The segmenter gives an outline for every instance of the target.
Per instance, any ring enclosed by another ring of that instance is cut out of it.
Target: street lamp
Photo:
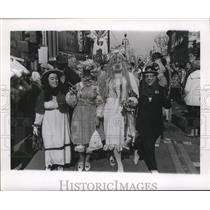
[[[127,58],[127,47],[129,44],[129,40],[127,39],[127,35],[125,32],[124,37],[124,39],[122,41],[122,45],[124,45],[125,52],[126,60]]]

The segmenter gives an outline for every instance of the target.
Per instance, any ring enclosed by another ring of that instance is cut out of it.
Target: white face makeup
[[[49,84],[49,85],[51,88],[55,88],[58,87],[59,80],[57,74],[53,73],[49,74],[48,80]]]

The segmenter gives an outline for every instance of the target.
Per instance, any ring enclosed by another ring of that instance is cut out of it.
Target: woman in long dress
[[[36,107],[36,115],[34,125],[34,134],[38,135],[39,130],[38,128],[42,126],[42,134],[45,151],[45,162],[46,170],[52,169],[52,166],[56,166],[58,170],[63,170],[64,164],[70,164],[71,158],[70,141],[70,137],[69,114],[68,105],[69,101],[66,101],[65,97],[67,92],[63,87],[60,81],[60,77],[62,73],[58,70],[54,69],[45,72],[42,76],[42,82],[44,86],[43,90],[40,94],[37,100]]]
[[[127,95],[127,82],[125,78],[122,73],[122,64],[115,64],[112,69],[113,73],[112,73],[110,78],[108,78],[106,86],[107,90],[106,97],[106,101],[104,109],[104,127],[105,137],[106,143],[104,147],[105,150],[113,150],[114,156],[117,162],[118,170],[118,172],[122,172],[124,171],[122,162],[121,157],[121,152],[123,148],[125,137],[125,125],[124,118],[122,114],[123,104],[125,102]]]
[[[96,144],[95,150],[102,148],[101,138],[103,138],[100,131],[100,120],[103,116],[103,101],[99,93],[99,88],[96,81],[92,80],[91,72],[95,66],[83,66],[82,81],[76,84],[76,94],[70,92],[67,96],[72,102],[72,106],[75,107],[73,113],[71,124],[71,139],[75,147],[75,151],[79,153],[79,159],[77,167],[77,171],[89,171],[91,167],[90,158],[93,150],[90,150],[91,144],[90,146],[91,140],[96,141],[97,135],[100,139],[97,146]]]

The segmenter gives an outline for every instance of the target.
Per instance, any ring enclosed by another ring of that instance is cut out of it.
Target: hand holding
[[[37,126],[34,126],[33,129],[33,134],[37,136],[39,135],[39,130]]]

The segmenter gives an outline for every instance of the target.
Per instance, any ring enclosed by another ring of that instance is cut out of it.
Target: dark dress
[[[167,104],[165,89],[159,85],[157,81],[151,86],[147,85],[144,81],[140,86],[140,92],[139,90],[140,95],[139,99],[137,115],[136,122],[136,129],[138,132],[135,143],[135,148],[137,149],[141,159],[144,159],[147,165],[149,170],[157,170],[157,166],[155,158],[155,143],[157,139],[161,134],[163,128],[162,109],[163,105],[165,108],[166,102]]]

